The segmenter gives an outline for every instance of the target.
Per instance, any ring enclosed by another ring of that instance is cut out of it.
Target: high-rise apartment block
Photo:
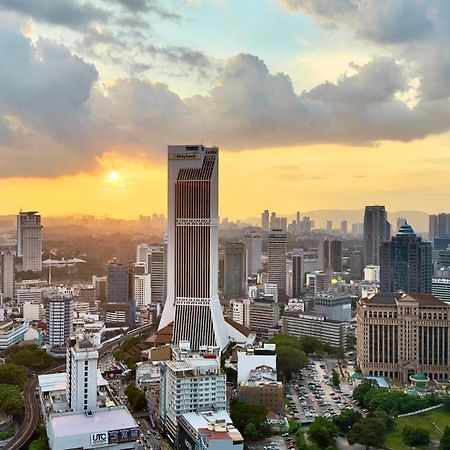
[[[152,303],[151,288],[151,274],[140,274],[134,276],[134,296],[137,308],[141,309],[151,304]]]
[[[278,299],[282,301],[287,299],[286,288],[286,233],[279,229],[271,230],[268,235],[268,281],[277,285],[278,289]]]
[[[431,293],[432,265],[432,250],[430,242],[423,242],[421,238],[416,236],[414,231],[409,224],[404,224],[395,236],[391,240],[381,244],[380,285],[382,292],[394,292],[398,290],[402,290],[409,293]]]
[[[358,301],[357,308],[357,357],[362,373],[371,376],[385,376],[398,379],[404,383],[410,383],[410,376],[416,373],[424,374],[430,379],[448,381],[450,373],[450,350],[449,346],[450,318],[450,306],[430,294],[407,294],[400,292],[394,293],[379,293],[369,299],[365,298]]]
[[[247,279],[246,249],[245,244],[241,242],[228,242],[225,244],[224,267],[224,295],[225,299],[238,298],[244,298],[246,295],[246,277]]]
[[[387,219],[387,213],[384,206],[366,206],[364,218],[364,240],[365,262],[366,265],[380,265],[380,248],[381,242],[389,240],[390,236],[390,225]]]
[[[262,253],[262,237],[260,233],[252,231],[244,233],[243,240],[246,248],[247,254],[247,275],[251,275],[256,274],[260,271],[261,267]]]
[[[41,216],[35,211],[29,211],[27,212],[20,212],[17,217],[17,256],[22,257],[23,261],[22,266],[24,271],[42,272],[42,233]]]
[[[8,298],[13,299],[14,293],[15,271],[15,257],[13,249],[6,249],[0,253],[0,293],[2,293],[4,298]]]
[[[47,329],[46,334],[46,343],[49,351],[65,349],[66,341],[73,330],[74,297],[67,295],[62,295],[55,293],[51,293],[47,299],[46,318]]]

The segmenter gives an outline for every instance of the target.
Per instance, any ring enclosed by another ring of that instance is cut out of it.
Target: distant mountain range
[[[363,223],[364,217],[364,209],[350,210],[328,209],[322,209],[324,210],[300,211],[301,218],[307,216],[314,220],[316,228],[325,228],[326,220],[333,220],[333,229],[339,229],[341,220],[347,220],[350,232],[352,223]],[[388,212],[388,218],[392,227],[392,231],[395,231],[397,226],[397,218],[401,217],[406,219],[411,225],[417,233],[428,233],[428,221],[429,214],[422,211],[404,210],[400,211]],[[260,224],[260,218],[253,217],[246,219],[246,222]],[[288,223],[295,219],[295,214],[290,214],[286,215],[280,214],[276,214],[281,217],[288,217]]]

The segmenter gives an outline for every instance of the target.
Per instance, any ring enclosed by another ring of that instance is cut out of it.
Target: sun
[[[108,175],[108,179],[111,181],[117,181],[119,178],[119,174],[115,171],[111,171]]]

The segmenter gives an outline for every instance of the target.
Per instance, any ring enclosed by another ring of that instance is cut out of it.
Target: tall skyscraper
[[[270,211],[266,210],[261,214],[261,228],[265,231],[269,231],[270,221],[269,212]]]
[[[278,288],[278,299],[283,301],[287,299],[286,288],[286,241],[287,235],[279,229],[275,229],[268,233],[268,282],[276,284]]]
[[[350,253],[349,260],[350,278],[354,280],[363,280],[364,260],[364,254],[360,251],[355,250]]]
[[[434,214],[430,215],[429,216],[429,241],[433,243],[435,237],[438,237],[438,216]]]
[[[305,257],[303,249],[295,248],[292,252],[292,294],[293,298],[299,298],[304,290],[305,275],[304,262],[304,257]]]
[[[243,237],[243,240],[246,248],[247,254],[247,275],[257,274],[261,268],[262,252],[262,237],[260,233],[256,232],[246,232]]]
[[[432,250],[430,242],[422,242],[421,238],[417,236],[409,224],[404,224],[392,239],[381,244],[381,249],[380,280],[382,292],[394,292],[398,290],[402,290],[408,293],[431,293],[432,273]]]
[[[333,225],[331,220],[327,220],[326,223],[326,231],[328,232],[332,232],[333,228],[332,229]]]
[[[164,247],[151,247],[151,248],[148,254],[148,268],[151,278],[151,291],[152,303],[158,303],[163,307],[165,299],[164,292],[164,275],[165,267]]]
[[[224,295],[226,299],[239,298],[244,298],[246,295],[246,280],[247,276],[246,265],[246,249],[244,243],[240,242],[228,242],[225,244],[224,265]]]
[[[144,273],[148,273],[148,256],[150,252],[150,248],[148,244],[144,243],[140,244],[138,244],[136,250],[136,262],[139,263],[143,263],[145,264],[146,272]]]
[[[319,260],[319,270],[335,272],[342,272],[342,241],[337,239],[326,239],[319,242],[319,252],[318,256]]]
[[[407,223],[407,219],[402,217],[398,217],[397,220],[397,231],[400,230],[400,229],[403,225]]]
[[[168,202],[167,297],[159,327],[160,330],[173,322],[173,333],[172,342],[175,346],[179,346],[180,341],[189,341],[192,350],[197,350],[203,345],[225,347],[228,343],[230,334],[223,316],[218,295],[218,147],[207,148],[202,145],[189,146],[177,145],[168,147]]]
[[[387,219],[387,213],[384,206],[378,206],[366,206],[364,218],[364,240],[365,262],[366,265],[380,265],[380,248],[381,242],[389,240],[390,236],[390,225]]]
[[[450,238],[450,214],[446,213],[441,213],[439,214],[438,215],[438,237],[441,238]]]
[[[42,272],[42,233],[41,216],[35,211],[21,212],[17,215],[17,255],[23,257],[23,271]]]
[[[348,230],[348,227],[347,220],[343,220],[341,221],[340,230],[341,234],[343,235],[347,234]]]
[[[8,298],[12,299],[14,295],[15,268],[15,263],[14,251],[11,249],[6,249],[0,253],[0,293],[2,293],[4,298]]]

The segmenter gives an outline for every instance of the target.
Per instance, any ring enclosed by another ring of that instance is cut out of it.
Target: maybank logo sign
[[[108,432],[99,432],[97,433],[92,433],[91,436],[91,446],[96,446],[105,445],[109,443],[108,434]]]
[[[196,160],[200,159],[200,153],[196,152],[195,153],[189,152],[191,153],[170,153],[169,156],[169,160]]]

